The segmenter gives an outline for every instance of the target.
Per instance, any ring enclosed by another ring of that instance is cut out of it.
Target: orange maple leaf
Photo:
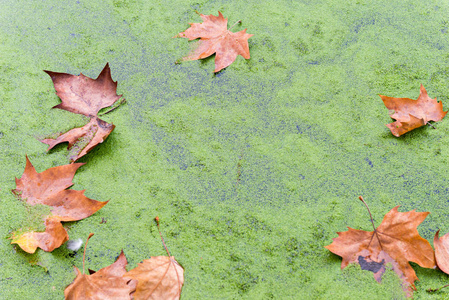
[[[421,83],[420,94],[417,100],[415,100],[408,98],[396,98],[379,95],[388,109],[389,109],[391,118],[395,119],[397,121],[386,125],[394,135],[398,137],[403,134],[414,129],[425,125],[430,121],[440,121],[447,114],[443,110],[442,102],[439,102],[435,99],[430,98],[422,84]]]
[[[70,152],[70,160],[73,162],[83,156],[98,144],[103,142],[110,133],[114,130],[115,126],[99,119],[97,115],[99,111],[103,108],[111,106],[123,96],[116,94],[117,83],[112,80],[110,69],[107,63],[97,79],[92,79],[82,74],[78,75],[74,75],[49,71],[45,71],[52,79],[57,94],[63,102],[53,107],[90,117],[90,122],[81,128],[75,128],[61,135],[55,139],[42,139],[41,142],[49,145],[47,151],[53,148],[57,144],[65,142],[69,143],[68,148]]]
[[[159,217],[155,218],[162,241],[168,256],[161,256],[153,257],[138,264],[138,266],[122,276],[136,280],[137,280],[137,285],[135,293],[133,295],[135,300],[158,299],[180,299],[181,291],[184,281],[184,269],[170,254],[166,246],[159,227]]]
[[[127,299],[131,299],[130,295],[135,289],[135,281],[122,277],[126,272],[127,260],[122,249],[120,254],[114,263],[107,267],[103,268],[96,272],[90,270],[90,275],[82,274],[84,273],[84,262],[86,247],[85,248],[83,258],[83,273],[75,266],[74,267],[77,275],[73,282],[64,289],[65,300],[87,299],[94,300],[115,299],[120,300]],[[86,242],[87,247],[88,240],[94,235],[91,233]]]
[[[192,40],[199,38],[201,38],[188,56],[183,58],[184,61],[202,59],[216,53],[215,62],[215,68],[214,72],[217,72],[233,63],[239,54],[246,59],[250,58],[248,39],[254,34],[247,34],[245,29],[239,32],[235,33],[227,29],[227,21],[219,11],[219,16],[210,15],[208,16],[201,14],[200,15],[204,22],[202,23],[190,23],[191,27],[185,31],[178,34],[176,37],[183,37]]]
[[[356,263],[360,265],[362,269],[372,271],[376,280],[380,282],[387,264],[391,263],[393,269],[403,281],[403,288],[410,296],[414,287],[414,281],[418,279],[413,269],[408,262],[412,261],[425,268],[436,268],[434,252],[429,242],[420,236],[417,230],[417,226],[426,218],[429,212],[416,212],[415,210],[407,212],[398,212],[398,205],[386,214],[381,224],[376,229],[372,220],[374,231],[366,231],[353,229],[349,227],[347,232],[338,232],[338,237],[333,239],[333,243],[324,247],[343,258],[341,268],[345,268],[350,263]],[[361,196],[360,200],[366,204]]]
[[[42,204],[51,207],[51,214],[47,216],[44,221],[46,227],[45,232],[41,232],[31,231],[27,232],[13,233],[11,244],[17,244],[25,251],[29,253],[34,253],[38,247],[46,251],[52,251],[60,246],[68,240],[68,234],[60,222],[75,221],[89,217],[109,202],[102,202],[87,198],[84,194],[84,191],[68,190],[66,189],[73,185],[72,180],[77,169],[85,163],[77,163],[55,167],[49,169],[38,174],[35,169],[26,156],[26,166],[23,174],[21,178],[16,180],[16,189],[12,190],[13,193],[30,205]]]

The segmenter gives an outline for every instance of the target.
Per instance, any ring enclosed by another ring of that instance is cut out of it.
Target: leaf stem
[[[94,234],[92,233],[90,233],[86,241],[85,246],[84,252],[83,255],[83,273],[84,275],[85,263],[85,256],[87,245],[87,244],[89,240]]]
[[[112,108],[106,112],[99,115],[100,116],[102,116],[109,113],[113,111],[123,104],[126,103],[126,99],[124,97],[119,103],[118,105]]]
[[[432,289],[430,288],[426,290],[429,294],[430,293],[436,292],[440,290],[449,286],[449,284],[446,285],[441,287],[437,289]]]
[[[159,217],[157,216],[156,215],[155,219],[158,229],[162,242],[167,253],[170,258],[170,254],[163,238],[160,230],[159,221]]]
[[[437,128],[433,126],[430,122],[426,122],[426,124],[430,126],[435,129]]]
[[[231,26],[228,30],[230,30],[236,25],[238,25],[236,24],[243,22],[240,20],[238,21]]]
[[[362,196],[359,196],[359,200],[361,200],[365,205],[369,213],[372,225],[377,238],[380,246],[382,250],[382,247],[381,242],[376,229],[374,223],[372,216],[372,215],[369,208],[367,204],[364,200]]]

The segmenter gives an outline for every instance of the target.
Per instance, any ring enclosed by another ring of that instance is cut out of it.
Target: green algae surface
[[[442,101],[446,110],[449,104],[449,4],[444,1],[247,1],[83,1],[2,1],[0,33],[0,190],[0,299],[63,299],[63,290],[75,277],[73,266],[82,267],[82,249],[73,252],[64,245],[51,253],[39,250],[31,256],[9,243],[11,233],[29,223],[29,210],[10,193],[25,167],[26,154],[38,172],[68,163],[66,145],[59,145],[49,152],[37,138],[86,124],[84,117],[50,107],[59,103],[50,78],[42,70],[80,74],[96,78],[108,61],[115,81],[128,103],[102,118],[117,126],[107,140],[78,161],[87,163],[75,174],[73,189],[83,190],[89,198],[110,202],[96,214],[82,221],[65,223],[71,239],[86,239],[90,232],[96,233],[87,246],[86,268],[97,270],[112,263],[123,248],[131,269],[148,257],[165,254],[154,220],[159,215],[162,232],[170,252],[186,270],[182,299],[403,299],[400,279],[390,270],[379,285],[371,273],[352,265],[341,271],[341,258],[323,248],[348,227],[371,231],[369,215],[357,197],[362,194],[370,206],[377,226],[389,209],[401,204],[400,211],[427,211],[432,212],[418,228],[421,235],[431,242],[436,231],[449,232],[449,175],[447,171],[449,152],[449,122],[446,118],[431,127],[422,127],[396,139],[383,124],[392,122],[378,94],[416,99],[422,83],[431,97]],[[191,49],[188,40],[171,38],[189,27],[188,23],[201,21],[195,10],[207,15],[222,12],[230,24],[242,20],[232,31],[248,28],[251,59],[239,58],[223,71],[213,75],[214,58],[174,64]],[[415,299],[438,299],[449,296],[448,290],[431,295],[424,291],[449,283],[446,274],[412,264],[420,280],[416,282]]]

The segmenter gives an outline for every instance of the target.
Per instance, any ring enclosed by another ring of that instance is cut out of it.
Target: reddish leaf
[[[84,163],[78,163],[51,168],[41,173],[37,173],[27,156],[25,170],[21,178],[16,180],[16,189],[12,192],[30,205],[42,204],[51,207],[51,214],[45,218],[45,222],[46,228],[45,232],[38,232],[32,231],[23,233],[13,232],[12,242],[17,244],[25,251],[29,253],[34,253],[38,247],[46,251],[51,251],[60,246],[68,240],[68,234],[62,226],[61,221],[74,221],[83,219],[93,214],[107,204],[107,202],[101,202],[87,198],[84,194],[84,191],[68,190],[66,189],[73,185],[72,180],[76,171]]]
[[[131,278],[138,281],[136,291],[133,295],[135,300],[146,299],[179,299],[184,280],[183,274],[184,270],[174,258],[173,256],[157,256],[138,264],[138,267],[126,273],[123,277]]]
[[[390,117],[397,121],[386,125],[391,130],[392,134],[398,137],[407,132],[424,125],[429,121],[440,121],[447,114],[443,110],[442,102],[439,102],[435,99],[429,97],[423,85],[420,86],[420,95],[417,100],[406,98],[396,98],[379,95],[382,99],[385,105],[390,111]]]
[[[254,34],[247,34],[245,29],[239,32],[235,33],[227,29],[227,21],[220,12],[218,16],[211,15],[207,16],[202,14],[200,15],[204,22],[202,23],[190,23],[191,27],[185,31],[178,34],[176,37],[183,37],[192,40],[200,38],[195,48],[188,56],[183,58],[183,60],[195,60],[205,58],[215,53],[216,53],[215,62],[215,68],[214,72],[217,72],[233,63],[239,54],[246,59],[250,58],[248,39]]]
[[[110,69],[108,64],[108,62],[96,80],[92,79],[82,74],[78,76],[65,73],[61,73],[44,70],[51,78],[54,84],[56,92],[62,101],[62,103],[54,107],[90,117],[96,117],[100,109],[113,105],[123,95],[117,95],[116,93],[117,83],[112,80]]]
[[[93,117],[88,124],[80,128],[75,128],[61,135],[55,139],[44,139],[40,141],[50,146],[47,151],[51,149],[56,145],[65,142],[69,143],[68,147],[70,154],[69,160],[73,162],[86,154],[96,146],[104,141],[110,133],[114,130],[115,126],[103,121],[97,117]]]
[[[425,219],[429,212],[398,212],[399,205],[386,214],[380,226],[374,231],[369,232],[350,228],[345,232],[338,232],[338,237],[333,239],[333,244],[326,246],[327,249],[343,258],[341,268],[345,268],[350,263],[356,263],[360,265],[362,269],[372,271],[376,280],[380,282],[383,272],[384,274],[386,264],[391,263],[393,269],[403,281],[404,288],[410,295],[414,287],[414,281],[418,279],[413,269],[408,262],[412,261],[425,268],[435,268],[434,252],[429,242],[421,237],[417,231],[417,227]]]
[[[98,300],[115,300],[131,299],[130,294],[135,288],[134,283],[129,279],[124,278],[123,276],[126,272],[127,260],[122,250],[120,255],[112,265],[101,269],[91,275],[82,274],[78,268],[74,267],[77,274],[75,280],[64,290],[65,299],[70,300],[79,300],[83,299]]]

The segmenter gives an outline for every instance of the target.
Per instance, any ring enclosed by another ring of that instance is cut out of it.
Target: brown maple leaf
[[[124,277],[137,280],[137,285],[135,293],[133,295],[135,300],[158,299],[180,299],[181,291],[184,281],[184,269],[170,254],[162,237],[159,226],[159,218],[155,217],[162,241],[168,256],[161,256],[153,257],[138,264],[138,266],[125,274]]]
[[[371,221],[373,225],[374,231],[366,231],[353,229],[349,227],[347,232],[338,232],[338,237],[333,239],[333,243],[324,247],[343,258],[341,268],[345,268],[350,263],[358,263],[362,269],[372,271],[376,280],[380,282],[386,266],[389,262],[394,270],[402,280],[404,289],[410,296],[414,287],[414,281],[418,279],[413,269],[408,262],[412,261],[425,268],[435,268],[434,252],[429,242],[420,236],[417,230],[417,226],[425,219],[429,212],[416,212],[415,210],[407,212],[398,212],[398,205],[386,214],[382,222],[379,227],[375,228],[374,223],[371,216]],[[361,196],[360,198],[370,210]]]
[[[69,111],[74,113],[81,114],[91,117],[95,117],[102,108],[112,106],[116,101],[120,99],[122,95],[116,95],[117,83],[112,80],[109,64],[107,63],[97,79],[92,79],[82,74],[78,75],[73,75],[65,73],[61,73],[44,70],[52,79],[57,94],[63,102],[53,107]]]
[[[98,118],[98,112],[103,108],[112,106],[122,95],[116,95],[117,82],[112,81],[110,69],[107,63],[97,79],[92,79],[82,74],[78,75],[74,75],[49,71],[45,71],[52,79],[57,94],[63,102],[53,107],[90,117],[90,122],[81,128],[75,128],[61,135],[55,139],[43,139],[40,141],[49,145],[47,151],[53,148],[57,144],[65,142],[69,143],[68,148],[70,152],[70,159],[72,163],[86,154],[97,145],[103,142],[110,133],[114,130],[115,126],[104,121]]]
[[[447,114],[443,110],[442,102],[439,102],[435,99],[429,97],[425,88],[421,85],[420,90],[420,94],[417,100],[406,98],[396,98],[379,95],[382,99],[386,107],[389,109],[391,118],[395,119],[397,121],[386,125],[394,135],[398,137],[403,134],[414,129],[425,125],[430,121],[440,121]]]
[[[131,278],[138,281],[134,298],[135,300],[144,299],[179,299],[184,280],[183,275],[183,269],[175,259],[173,256],[156,256],[158,257],[153,257],[138,264],[136,268],[126,273],[123,277]]]
[[[110,300],[117,299],[115,300],[131,299],[130,295],[135,289],[135,281],[122,277],[126,272],[127,260],[122,249],[120,254],[114,263],[107,267],[103,268],[96,272],[89,270],[91,274],[89,275],[84,274],[85,248],[83,258],[83,274],[75,265],[76,277],[72,283],[66,287],[64,291],[65,299],[70,300],[79,300],[83,299],[96,300]],[[91,233],[86,242],[86,247],[88,240],[94,235]]]
[[[55,167],[49,169],[38,174],[35,169],[26,156],[26,166],[23,174],[21,178],[16,180],[16,189],[12,190],[13,193],[29,205],[33,206],[39,204],[47,206],[51,208],[51,214],[45,217],[45,232],[38,232],[34,231],[24,232],[14,232],[12,238],[12,244],[17,244],[25,251],[29,253],[34,253],[38,247],[46,251],[52,251],[60,246],[68,240],[68,234],[60,222],[75,221],[89,217],[109,202],[102,202],[87,198],[84,194],[84,191],[68,190],[66,189],[73,185],[72,180],[76,171],[84,163],[77,163]]]
[[[200,15],[204,22],[202,23],[190,23],[191,27],[185,31],[178,34],[176,37],[183,37],[192,40],[199,38],[201,38],[188,56],[183,58],[183,60],[195,60],[205,58],[215,53],[216,53],[215,62],[215,68],[214,72],[217,72],[233,63],[239,54],[246,59],[250,58],[248,39],[254,34],[247,34],[245,29],[239,32],[235,33],[227,29],[227,21],[219,11],[219,16],[210,15],[208,16],[201,14]]]

